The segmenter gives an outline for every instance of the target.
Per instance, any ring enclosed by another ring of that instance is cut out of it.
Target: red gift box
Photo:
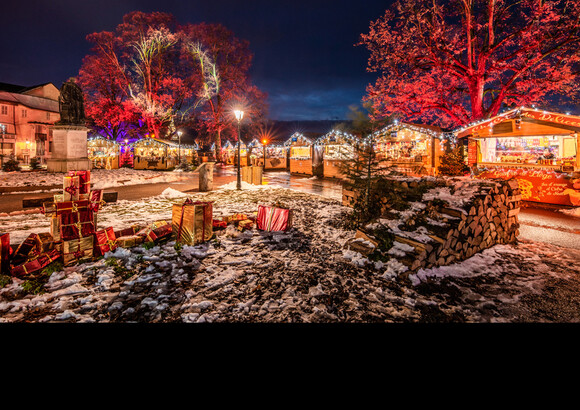
[[[227,222],[221,220],[213,219],[212,223],[213,227],[213,228],[222,229],[227,227]]]
[[[10,245],[10,240],[9,233],[0,233],[0,274],[9,274],[10,268],[9,261],[10,263],[10,258],[12,254],[12,249]]]
[[[88,209],[82,209],[75,212],[69,212],[58,215],[60,234],[60,239],[64,241],[68,240],[77,239],[89,236],[95,233],[94,215],[92,210]]]
[[[89,206],[94,212],[98,212],[100,209],[105,203],[102,198],[103,198],[103,190],[98,189],[90,192],[89,197]]]
[[[40,254],[39,256],[34,259],[14,267],[11,270],[11,275],[17,277],[22,278],[32,273],[34,273],[44,268],[56,260],[61,257],[61,253],[57,249],[53,249],[52,251]]]
[[[71,170],[72,171],[68,171],[68,176],[72,177],[77,176],[79,177],[78,192],[80,194],[88,194],[90,191],[90,170],[75,171]]]
[[[156,242],[161,239],[168,237],[172,234],[172,224],[168,224],[161,226],[154,229],[148,229],[138,234],[144,237],[144,242]]]
[[[292,211],[289,209],[269,206],[259,205],[256,220],[257,229],[265,231],[286,231],[292,227]]]
[[[32,232],[17,248],[12,256],[10,260],[10,265],[13,266],[20,265],[31,259],[38,257],[42,253],[43,247],[42,242],[38,235]]]
[[[105,252],[113,251],[117,248],[116,237],[115,233],[112,227],[109,227],[102,230],[95,232],[94,244],[95,254],[97,256],[104,256]]]
[[[78,176],[67,176],[69,175],[63,177],[63,193],[65,201],[75,201],[79,199],[79,195],[80,179]]]

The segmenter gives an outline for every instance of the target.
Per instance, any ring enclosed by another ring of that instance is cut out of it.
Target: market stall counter
[[[474,170],[477,178],[505,179],[516,178],[522,193],[522,200],[540,203],[568,206],[580,206],[580,159],[577,154],[579,149],[578,132],[580,128],[580,117],[527,108],[519,107],[473,125],[467,126],[455,131],[456,136],[467,146],[467,162]]]

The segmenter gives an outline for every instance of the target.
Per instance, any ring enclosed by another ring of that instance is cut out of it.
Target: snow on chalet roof
[[[25,87],[3,83],[0,83],[0,101],[15,103],[23,105],[29,108],[59,113],[59,104],[57,100],[55,100],[29,95],[23,94],[21,93],[41,86]]]

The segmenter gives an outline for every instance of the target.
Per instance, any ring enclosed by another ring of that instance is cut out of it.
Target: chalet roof
[[[4,91],[12,93],[24,93],[33,89],[45,86],[45,85],[52,84],[48,82],[41,84],[30,86],[25,86],[7,83],[0,82],[0,91]]]
[[[534,108],[520,107],[515,108],[487,119],[467,125],[453,131],[458,138],[462,138],[480,133],[487,133],[489,129],[504,122],[519,118],[524,121],[541,123],[549,127],[550,133],[559,132],[556,130],[560,129],[559,133],[565,134],[571,131],[580,131],[580,116],[550,112]]]
[[[60,112],[59,107],[59,102],[54,100],[28,95],[17,93],[2,91],[0,91],[0,103],[1,101],[19,104],[23,105],[29,108],[58,113]]]

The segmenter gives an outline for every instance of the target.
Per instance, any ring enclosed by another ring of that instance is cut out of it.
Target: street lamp
[[[266,150],[267,140],[265,139],[262,140],[263,150],[263,169],[265,172],[266,166]]]
[[[239,110],[235,110],[234,113],[238,123],[238,147],[237,168],[237,189],[240,190],[241,188],[241,174],[240,170],[241,156],[241,150],[240,146],[241,142],[240,131],[240,123],[243,117],[244,113],[243,111]]]
[[[177,131],[177,132],[179,140],[178,144],[178,162],[181,163],[181,151],[180,153],[181,139],[182,131],[181,130]]]

